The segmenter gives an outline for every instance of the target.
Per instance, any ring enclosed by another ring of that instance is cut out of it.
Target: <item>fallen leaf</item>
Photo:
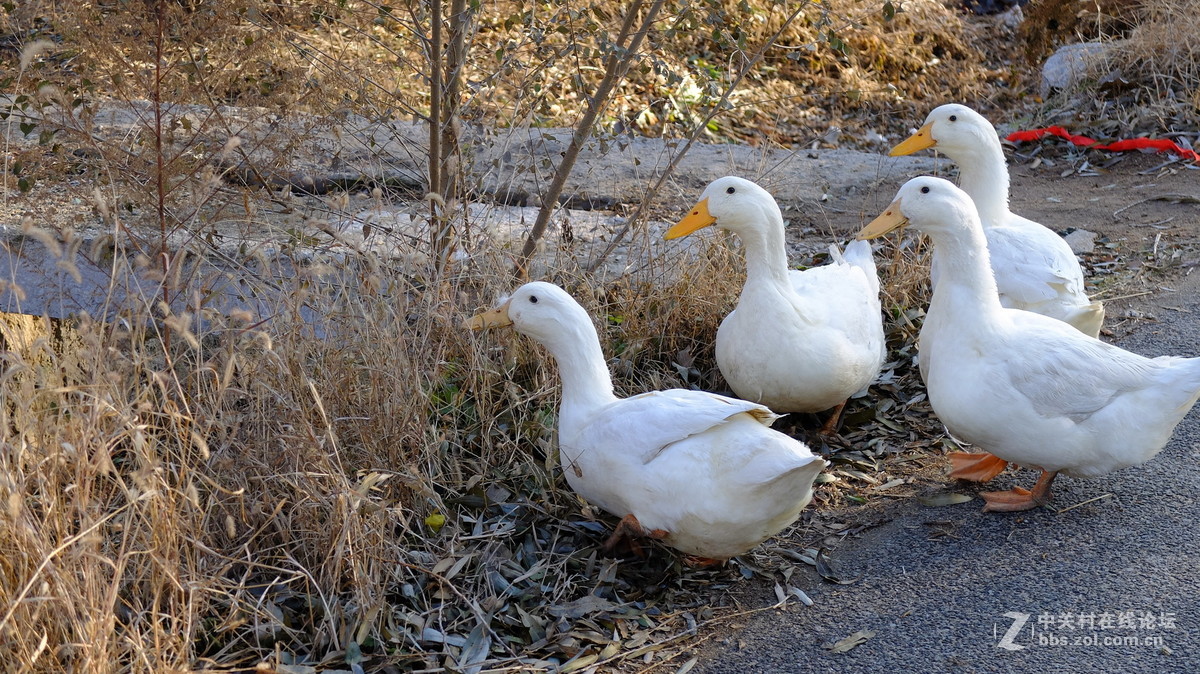
[[[795,596],[806,606],[812,606],[814,602],[806,593],[798,588],[789,585],[788,589],[789,593]]]
[[[582,669],[596,662],[600,657],[595,653],[581,656],[564,664],[560,670],[564,674]]]
[[[436,573],[442,574],[445,580],[450,580],[458,574],[475,555],[474,552],[454,561],[454,563],[447,569],[439,569],[436,567],[432,570]],[[439,566],[442,564],[439,561]]]
[[[611,611],[621,605],[597,596],[589,594],[561,605],[548,607],[547,612],[556,617],[565,617],[569,619],[576,619],[592,613],[603,611]]]
[[[427,627],[423,629],[420,639],[422,642],[433,643],[442,643],[460,648],[466,643],[466,639],[458,635],[446,635],[433,628]]]
[[[903,485],[906,482],[900,478],[895,478],[881,485],[872,488],[878,491],[882,491],[890,489],[894,487]]]
[[[483,667],[483,662],[487,657],[490,651],[491,641],[490,637],[485,631],[483,624],[477,624],[470,633],[461,649],[458,663],[464,674],[479,674]]]
[[[856,582],[863,578],[861,574],[857,577],[850,579],[845,579],[840,577],[833,571],[824,548],[817,551],[815,558],[815,566],[818,573],[821,577],[830,582],[838,584],[851,584]]]
[[[973,500],[972,496],[966,494],[949,492],[942,493],[929,496],[918,497],[918,501],[926,506],[935,507],[964,503]]]
[[[881,484],[879,480],[871,476],[860,470],[852,469],[847,469],[839,472],[859,480],[875,485]]]
[[[833,653],[845,653],[860,645],[875,635],[876,633],[870,630],[861,630],[844,638],[828,647]]]

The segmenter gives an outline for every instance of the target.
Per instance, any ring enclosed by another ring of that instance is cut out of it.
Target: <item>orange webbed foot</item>
[[[979,482],[987,482],[994,478],[1007,467],[1007,462],[989,453],[976,453],[954,452],[947,455],[952,466],[949,476],[953,478]]]
[[[638,538],[648,538],[658,540],[665,538],[668,534],[666,530],[658,529],[647,531],[633,514],[628,514],[620,520],[610,536],[601,547],[604,552],[612,553],[623,540],[631,553],[638,557],[645,557],[644,551],[637,541]]]
[[[988,512],[1013,512],[1029,510],[1038,507],[1042,503],[1032,497],[1032,491],[1015,486],[1012,490],[997,492],[983,492],[979,494],[986,502],[983,511]]]
[[[830,415],[817,432],[820,436],[829,437],[837,436],[848,400],[845,400],[833,408]]]
[[[986,501],[983,512],[1016,512],[1030,510],[1050,502],[1050,486],[1057,474],[1056,472],[1043,472],[1032,491],[1015,486],[1012,490],[1000,492],[984,492],[979,495]]]

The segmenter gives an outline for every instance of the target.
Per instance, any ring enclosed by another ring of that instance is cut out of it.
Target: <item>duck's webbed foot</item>
[[[1016,486],[1012,490],[1000,492],[984,492],[979,495],[986,501],[983,511],[988,512],[1016,512],[1029,510],[1048,503],[1051,499],[1050,487],[1058,472],[1043,472],[1032,490],[1027,490]]]
[[[976,453],[954,452],[947,455],[952,465],[949,477],[978,482],[986,482],[992,479],[1007,467],[1007,462],[989,453]]]
[[[828,437],[833,436],[837,436],[848,400],[845,400],[833,408],[830,415],[817,432],[819,435]]]
[[[660,540],[666,537],[669,533],[661,529],[647,530],[643,527],[635,516],[631,513],[621,519],[610,536],[601,547],[604,552],[613,553],[623,541],[630,552],[638,557],[645,557],[644,549],[637,543],[637,538],[648,538]]]

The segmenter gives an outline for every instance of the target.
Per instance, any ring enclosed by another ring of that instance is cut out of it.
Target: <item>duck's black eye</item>
[[[734,194],[737,190],[733,187],[731,186],[726,189],[728,194]]]
[[[529,301],[534,304],[538,303],[538,301],[539,301],[537,296],[532,296],[532,294],[529,298]]]
[[[921,193],[926,194],[930,192],[930,188],[928,186],[924,186],[920,188]]]
[[[949,121],[953,122],[957,121],[957,115],[952,115],[949,117]]]

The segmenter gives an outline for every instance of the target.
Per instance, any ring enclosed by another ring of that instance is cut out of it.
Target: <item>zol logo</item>
[[[1004,649],[1014,651],[1025,649],[1025,646],[1015,643],[1014,639],[1032,615],[1028,613],[1014,612],[1005,612],[1004,616],[1012,619],[1013,623],[999,640],[997,646]]]

